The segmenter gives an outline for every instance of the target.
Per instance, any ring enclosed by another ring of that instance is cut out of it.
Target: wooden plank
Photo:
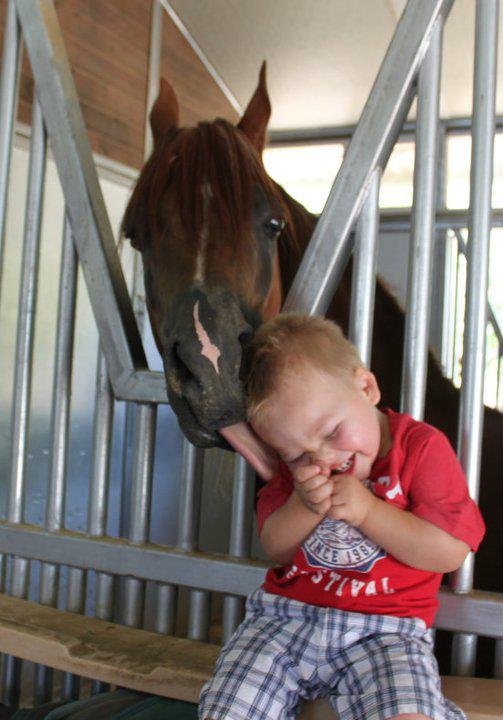
[[[143,163],[143,151],[151,3],[147,1],[126,0],[56,0],[55,4],[92,147],[95,152],[135,168],[140,168]],[[219,116],[235,122],[237,116],[225,97],[203,66],[188,43],[165,12],[163,42],[163,72],[173,84],[179,95],[182,124],[194,124],[201,120]],[[23,59],[18,118],[27,124],[31,124],[31,104],[33,92],[33,79],[26,53]],[[2,45],[6,2],[0,4],[0,49]]]
[[[56,668],[124,687],[191,702],[197,702],[201,686],[209,677],[219,652],[218,646],[194,641],[160,635],[70,613],[16,598],[0,595],[0,651]]]
[[[201,687],[210,676],[219,653],[219,646],[168,636],[164,636],[54,609],[16,598],[0,594],[0,651],[66,671],[140,691],[197,703]],[[448,677],[442,679],[445,694],[463,708],[471,720],[503,720],[503,681],[484,679]],[[299,716],[300,720],[337,720],[325,700],[307,703]]]
[[[503,681],[490,679],[455,677],[446,677],[441,679],[445,695],[462,708],[467,715],[468,720],[503,720]],[[306,703],[299,714],[299,720],[337,720],[337,717],[326,700],[318,700],[313,702]]]

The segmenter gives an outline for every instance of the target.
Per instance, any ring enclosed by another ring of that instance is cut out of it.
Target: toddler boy
[[[287,312],[262,326],[252,340],[250,373],[247,381],[249,422],[261,439],[278,452],[281,470],[259,493],[257,509],[260,539],[266,553],[277,565],[268,571],[263,585],[248,598],[246,618],[222,651],[213,677],[201,692],[200,718],[206,720],[286,720],[297,716],[300,699],[326,696],[341,720],[461,720],[464,713],[443,696],[429,632],[438,604],[436,596],[443,573],[459,568],[470,549],[476,551],[485,531],[478,508],[468,495],[465,477],[449,442],[441,432],[404,414],[377,408],[381,395],[375,376],[361,363],[356,350],[335,324],[322,318]]]

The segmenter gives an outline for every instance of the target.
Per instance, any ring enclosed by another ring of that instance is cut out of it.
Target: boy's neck
[[[380,427],[381,435],[381,439],[379,451],[377,456],[381,457],[385,456],[391,448],[393,441],[389,424],[389,420],[387,415],[381,411],[376,408],[375,409],[378,415],[378,419]]]

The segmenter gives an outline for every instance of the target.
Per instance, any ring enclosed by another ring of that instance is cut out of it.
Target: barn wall
[[[55,4],[91,143],[93,150],[115,161],[137,168],[142,166],[151,4],[147,1],[125,0],[56,0]],[[187,42],[165,12],[164,14],[162,73],[173,83],[179,95],[182,124],[192,124],[200,120],[220,116],[235,122],[236,113]],[[24,53],[18,119],[30,125],[33,81],[28,59]],[[7,2],[0,2],[0,48],[3,41],[3,31]]]

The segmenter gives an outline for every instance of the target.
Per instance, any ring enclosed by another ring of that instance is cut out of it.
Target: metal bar
[[[226,556],[184,551],[178,548],[171,548],[151,544],[137,545],[120,538],[91,538],[86,534],[64,530],[52,532],[35,526],[12,524],[0,520],[0,552],[11,553],[15,550],[25,557],[40,560],[133,577],[142,580],[162,581],[168,576],[173,584],[242,596],[246,596],[262,583],[269,564],[250,559],[238,559]],[[473,591],[466,594],[456,594],[442,589],[439,595],[440,607],[435,624],[437,628],[455,631],[462,630],[491,637],[503,639],[503,598],[501,594],[479,591]]]
[[[292,285],[285,304],[286,309],[298,309],[324,315],[342,275],[350,254],[352,241],[350,231],[360,211],[372,174],[377,167],[383,167],[405,119],[414,91],[413,82],[429,44],[431,34],[438,19],[447,15],[453,0],[409,0],[402,15],[341,166],[324,209]]]
[[[179,509],[179,519],[177,545],[185,551],[193,551],[197,548],[201,505],[201,496],[204,462],[204,450],[195,447],[184,438],[183,447]],[[195,640],[206,640],[209,632],[210,598],[209,593],[199,590],[191,590],[189,594],[188,637]]]
[[[460,311],[459,305],[460,279],[460,255],[458,250],[456,248],[455,255],[455,262],[454,275],[455,281],[454,296],[455,300],[454,304],[453,323],[453,338],[450,362],[450,378],[454,378],[457,370],[456,365],[456,360],[459,356],[456,350],[458,336],[456,332],[456,328]],[[459,239],[456,237],[458,241],[458,248],[459,246]]]
[[[140,337],[133,313],[96,172],[82,114],[52,0],[16,0],[16,5],[51,141],[51,145],[56,162],[78,252],[113,385],[121,386],[122,378],[135,386],[135,368],[145,369],[147,365]],[[148,397],[152,389],[159,389],[156,378],[149,376],[144,389]]]
[[[20,27],[17,18],[14,0],[8,0],[3,42],[2,73],[0,83],[0,281],[3,267],[3,253],[7,214],[7,205],[14,127],[17,112],[18,96],[22,51],[22,41]]]
[[[144,138],[144,160],[148,158],[152,151],[153,145],[153,138],[149,121],[150,113],[156,99],[159,90],[162,56],[163,10],[158,0],[152,0],[151,5],[150,37],[149,50]],[[128,494],[130,466],[129,458],[132,454],[132,446],[134,442],[136,410],[136,406],[127,402],[124,418],[122,465],[121,517],[120,530],[122,535],[127,536],[128,532],[127,524],[129,520],[129,513],[125,505]],[[131,295],[133,310],[140,334],[144,336],[146,317],[145,291],[140,253],[134,253],[133,262]],[[166,605],[173,596],[172,592],[167,591],[157,593],[156,628],[166,628],[166,623],[171,615],[174,620],[174,610]],[[124,585],[118,584],[121,591],[119,601],[123,604],[123,597]]]
[[[162,52],[163,18],[163,8],[158,0],[152,0],[151,7],[151,17],[147,90],[144,139],[144,157],[146,159],[151,154],[153,145],[153,139],[149,121],[149,115],[157,97],[159,90],[159,85],[161,74]]]
[[[88,516],[87,526],[89,535],[101,537],[107,533],[109,475],[113,425],[114,403],[105,359],[100,349],[98,355],[95,403],[93,427],[93,439],[92,462],[89,491]],[[114,580],[112,575],[101,573],[96,573],[95,604],[95,616],[101,619],[109,621],[113,620],[113,595]],[[93,692],[103,692],[109,689],[107,685],[98,681],[93,681]]]
[[[87,525],[89,534],[93,536],[101,536],[106,534],[106,529],[108,510],[108,488],[114,407],[112,394],[105,357],[99,350],[97,369],[96,386],[96,395],[94,415],[93,450],[89,494],[88,517]]]
[[[102,536],[106,534],[107,527],[109,474],[112,437],[114,402],[104,355],[100,351],[98,359],[96,387],[95,416],[94,414],[93,460],[90,483],[88,514],[88,534],[94,536]],[[95,603],[95,617],[109,621],[113,621],[114,579],[112,575],[98,572],[96,576]],[[103,692],[108,690],[108,686],[98,681],[93,681],[93,692]]]
[[[241,456],[236,454],[234,469],[230,536],[229,547],[229,555],[236,557],[249,557],[251,550],[253,519],[254,510],[253,505],[255,490],[255,475],[253,470]],[[234,596],[225,596],[223,602],[223,612],[222,643],[226,643],[234,632],[242,619],[244,608],[244,602],[242,598]]]
[[[86,576],[83,570],[73,567],[69,568],[67,595],[67,611],[83,615],[85,612],[86,588]],[[63,699],[69,701],[78,699],[80,692],[80,677],[71,673],[66,672],[63,674],[62,687],[62,695]]]
[[[399,232],[401,233],[410,231],[412,218],[411,213],[407,210],[391,208],[385,208],[381,210],[380,225],[381,232]],[[469,214],[468,210],[460,209],[445,209],[441,210],[437,210],[435,217],[435,226],[437,230],[462,229],[467,228]],[[499,208],[493,210],[493,227],[503,227],[503,210]]]
[[[146,160],[151,153],[153,145],[153,139],[149,121],[149,116],[158,94],[161,72],[164,11],[158,0],[152,0],[149,56],[148,79],[145,125],[144,156]],[[173,585],[162,584],[156,588],[156,609],[155,628],[158,633],[173,634],[175,629],[177,589]],[[132,298],[133,296],[133,307],[140,331],[143,335],[146,318],[145,293],[139,253],[135,253],[134,260]],[[129,430],[134,420],[133,406],[128,403],[126,411],[126,439],[131,435]],[[128,466],[124,462],[124,467]]]
[[[487,301],[487,321],[492,326],[500,347],[503,345],[503,333],[501,329],[496,315],[490,302]],[[459,231],[455,231],[458,244],[459,252],[466,257],[468,257],[467,244]],[[498,354],[501,355],[501,349]]]
[[[153,466],[153,457],[155,445],[156,413],[157,409],[154,405],[143,404],[138,406],[133,465],[133,476],[131,490],[129,540],[136,545],[142,545],[147,542],[150,517],[151,497]],[[145,591],[144,581],[133,577],[125,579],[124,624],[134,627],[141,627],[144,613]]]
[[[352,287],[349,326],[349,337],[358,350],[361,360],[366,366],[370,367],[372,343],[372,332],[375,294],[379,216],[379,193],[381,172],[379,168],[373,173],[365,202],[358,220],[353,261]]]
[[[201,590],[191,589],[189,595],[189,611],[187,631],[187,637],[193,640],[208,641],[210,622],[210,593]]]
[[[433,265],[431,301],[432,312],[430,319],[430,347],[441,362],[444,375],[446,367],[445,359],[446,351],[446,344],[449,322],[449,316],[451,312],[450,279],[450,269],[447,262],[449,258],[447,236],[448,231],[443,231],[435,229],[433,235]],[[439,121],[438,130],[438,144],[436,182],[436,210],[444,210],[446,205],[446,191],[447,187],[446,168],[447,159],[446,154],[447,148],[445,124]]]
[[[163,583],[158,585],[156,595],[156,604],[155,631],[162,634],[174,634],[176,622],[176,613],[177,587]]]
[[[475,61],[473,107],[473,124],[470,191],[470,211],[467,278],[467,296],[465,314],[465,329],[458,434],[458,453],[467,478],[470,494],[476,501],[478,496],[480,464],[483,424],[483,393],[487,312],[487,290],[493,168],[496,69],[497,61],[498,0],[487,0],[476,4]],[[474,637],[467,635],[457,638],[451,668],[456,675],[473,675],[476,647]],[[451,586],[454,591],[460,593],[469,591],[473,584],[473,554],[470,554],[461,568],[453,574]]]
[[[168,577],[173,584],[237,595],[243,595],[255,588],[263,581],[266,564],[253,560],[239,560],[222,556],[215,556],[197,551],[191,552],[152,543],[138,544],[122,538],[94,538],[87,535],[66,530],[51,532],[35,526],[12,524],[6,521],[0,521],[0,552],[17,552],[23,556],[44,561],[73,566],[95,571],[132,577],[141,580],[165,582]]]
[[[38,276],[41,224],[46,164],[46,135],[39,101],[34,96],[32,116],[32,139],[30,153],[27,197],[24,232],[24,241],[20,288],[16,351],[16,362],[12,416],[11,465],[8,510],[9,522],[20,523],[23,518],[25,494],[25,469],[29,427],[29,408],[31,389],[34,330]],[[4,657],[3,673],[6,703],[16,705],[18,700],[20,663],[13,658]],[[29,577],[29,561],[15,554],[11,569],[11,593],[18,597],[27,597]]]
[[[414,172],[414,193],[412,213],[412,226],[409,259],[407,302],[401,394],[401,410],[418,420],[423,418],[425,401],[428,353],[431,280],[433,248],[438,140],[438,121],[443,22],[440,17],[434,26],[429,47],[419,73],[417,115],[417,131]]]
[[[77,274],[77,259],[73,243],[68,217],[65,217],[59,292],[56,346],[53,385],[53,406],[51,428],[52,441],[48,496],[46,512],[46,527],[51,530],[60,530],[64,522],[64,507],[66,491],[66,477],[71,386]],[[40,604],[57,607],[59,584],[59,565],[43,563],[41,567],[40,592]],[[38,664],[35,670],[35,706],[49,702],[52,696],[52,669]]]
[[[320,143],[343,143],[350,140],[356,129],[356,125],[334,126],[314,128],[298,128],[271,130],[268,134],[268,147],[299,145],[306,145]],[[472,128],[472,117],[447,119],[442,121],[446,131],[450,135],[469,134]],[[414,137],[416,133],[416,121],[404,122],[398,141],[408,140]],[[499,131],[503,130],[503,116],[496,116],[496,129]]]
[[[457,271],[458,261],[458,254],[454,244],[454,239],[446,233],[446,260],[445,271],[446,275],[445,284],[445,301],[443,307],[443,313],[442,365],[445,375],[452,379],[453,375],[453,363],[455,340],[454,336],[457,313],[457,303],[458,281]]]
[[[493,329],[495,335],[499,345],[499,355],[501,355],[501,346],[503,343],[503,337],[502,332],[497,319],[490,303],[488,303],[488,321]]]

